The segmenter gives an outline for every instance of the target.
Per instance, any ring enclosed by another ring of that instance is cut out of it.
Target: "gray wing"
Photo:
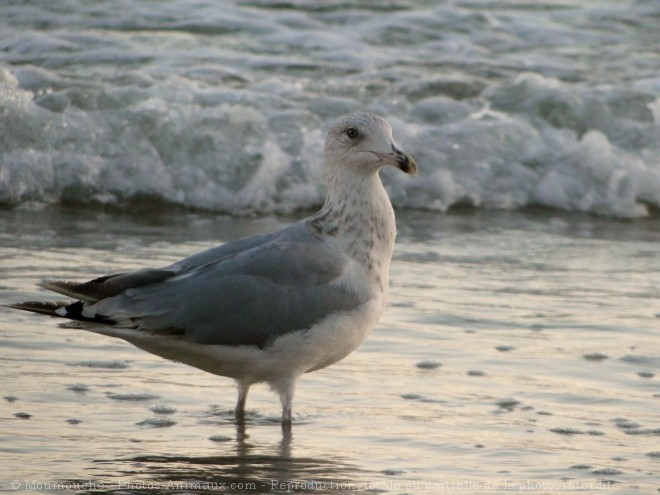
[[[160,283],[170,278],[208,263],[215,262],[234,255],[239,252],[258,246],[277,237],[282,231],[273,233],[257,235],[224,244],[193,255],[165,268],[151,268],[122,273],[118,273],[100,277],[84,283],[55,280],[48,280],[38,284],[43,288],[90,303],[94,303],[106,298],[114,297],[129,289]],[[292,230],[298,227],[295,223]]]
[[[161,269],[143,269],[131,272],[114,274],[101,277],[87,282],[81,283],[66,281],[45,281],[39,284],[43,288],[65,295],[76,298],[84,302],[94,303],[102,299],[115,296],[128,289],[162,282],[176,275],[179,270],[175,266]]]
[[[161,283],[129,289],[117,296],[100,301],[91,308],[99,315],[152,332],[181,333],[193,341],[205,344],[265,346],[275,338],[292,331],[305,330],[332,313],[351,310],[369,299],[369,294],[362,294],[340,283],[349,258],[332,250],[321,240],[312,235],[305,227],[305,232],[298,228],[285,235],[274,236],[252,247],[192,268]]]

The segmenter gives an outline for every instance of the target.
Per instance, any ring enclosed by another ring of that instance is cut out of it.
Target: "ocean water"
[[[27,2],[4,0],[0,17],[0,204],[28,209],[63,203],[129,207],[132,200],[146,198],[166,204],[233,214],[289,213],[320,204],[323,198],[320,163],[325,128],[337,116],[364,108],[383,114],[423,166],[425,180],[412,182],[388,173],[387,185],[397,206],[442,212],[455,205],[510,209],[534,205],[622,218],[644,217],[660,205],[660,96],[659,5],[656,0],[456,1],[399,0],[350,2],[302,0],[194,1],[184,0],[112,2],[69,0]]]
[[[57,326],[53,319],[0,310],[0,490],[48,493],[535,493],[656,493],[660,482],[660,152],[660,4],[654,0],[460,1],[391,0],[358,2],[297,0],[211,1],[3,1],[0,5],[0,304],[50,297],[34,285],[43,278],[84,279],[125,269],[164,265],[215,244],[282,227],[320,206],[324,196],[321,162],[324,132],[335,117],[366,108],[390,120],[399,144],[419,161],[420,178],[384,170],[382,176],[397,211],[399,235],[393,261],[389,309],[364,345],[340,364],[302,377],[297,392],[292,435],[281,434],[279,401],[265,387],[252,388],[246,427],[236,426],[231,415],[236,393],[232,381],[151,356],[120,341]]]

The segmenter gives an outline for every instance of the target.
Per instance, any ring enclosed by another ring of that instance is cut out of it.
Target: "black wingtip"
[[[77,301],[66,305],[64,317],[69,319],[107,325],[115,325],[116,321],[99,314],[94,315],[93,317],[86,316],[82,313],[85,307],[85,303],[81,301]]]
[[[0,305],[3,307],[36,313],[56,317],[62,317],[63,315],[57,313],[58,310],[67,306],[71,303],[69,302],[61,302],[63,301],[55,302],[31,301],[24,302],[5,305]]]
[[[80,301],[73,302],[69,301],[50,302],[36,301],[29,301],[25,302],[0,306],[54,317],[67,318],[73,320],[110,325],[116,324],[117,322],[102,315],[97,315],[90,317],[83,315],[84,303]]]

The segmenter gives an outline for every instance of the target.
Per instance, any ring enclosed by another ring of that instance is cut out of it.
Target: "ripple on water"
[[[221,435],[214,435],[207,438],[211,441],[216,442],[227,442],[233,440],[232,437]]]
[[[641,355],[625,355],[619,359],[624,362],[633,364],[650,365],[660,365],[660,357]]]
[[[660,428],[656,428],[654,429],[638,429],[624,430],[626,435],[641,436],[660,436]]]
[[[637,423],[626,418],[619,417],[612,420],[617,427],[621,429],[627,430],[632,429],[636,429],[641,427],[641,425]]]
[[[172,420],[172,419],[160,417],[154,418],[148,418],[135,424],[139,426],[144,426],[156,428],[170,427],[175,425],[176,421]]]
[[[423,403],[438,404],[446,404],[446,400],[435,399],[429,398],[419,394],[415,393],[407,393],[399,396],[406,400],[415,400]]]
[[[521,404],[521,402],[513,398],[506,398],[496,401],[495,404],[501,409],[511,410],[513,409]]]
[[[77,384],[72,384],[68,386],[67,385],[67,389],[78,393],[83,393],[88,391],[89,387],[88,386],[84,384],[79,383]]]
[[[479,370],[469,370],[467,373],[468,376],[472,376],[479,377],[485,376],[487,374],[483,371]]]
[[[429,370],[436,369],[441,366],[442,366],[440,362],[432,360],[424,360],[417,363],[416,362],[416,367],[420,369],[424,369]]]
[[[66,364],[69,366],[75,366],[92,368],[103,369],[124,369],[129,367],[128,363],[123,361],[115,360],[111,360],[109,361],[89,361],[71,362]]]
[[[380,472],[383,474],[389,476],[394,476],[398,475],[405,474],[405,471],[400,469],[385,469]]]
[[[596,361],[594,362],[602,361],[609,358],[608,357],[608,356],[604,354],[595,352],[596,353],[591,353],[585,354],[582,356],[584,360],[591,361]]]
[[[603,475],[618,475],[623,474],[623,471],[613,468],[604,468],[600,469],[597,469],[593,471],[591,471],[592,474]]]
[[[557,434],[564,435],[574,435],[583,434],[585,433],[581,430],[576,428],[570,427],[558,427],[554,428],[551,428],[550,431]]]
[[[156,399],[158,399],[160,396],[154,394],[144,393],[107,393],[108,397],[114,400],[127,401],[146,401]]]
[[[164,405],[157,405],[150,408],[150,410],[156,414],[167,415],[176,413],[176,409],[170,406]]]

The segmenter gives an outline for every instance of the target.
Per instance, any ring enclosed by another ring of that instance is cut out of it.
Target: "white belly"
[[[374,301],[370,301],[349,312],[340,313],[326,318],[307,331],[288,334],[276,340],[270,350],[285,362],[296,363],[296,368],[302,372],[309,372],[324,368],[341,360],[358,347],[364,340],[371,329],[376,323],[382,311],[381,305]]]
[[[372,300],[351,311],[334,314],[322,320],[308,330],[288,333],[278,338],[269,346],[262,349],[252,346],[230,346],[198,344],[182,338],[148,334],[139,330],[105,326],[89,328],[89,330],[111,336],[121,338],[146,351],[164,358],[183,363],[214,374],[230,377],[247,383],[272,382],[297,376],[303,373],[321,369],[341,360],[357,348],[377,321],[382,311],[382,306],[379,301]]]

